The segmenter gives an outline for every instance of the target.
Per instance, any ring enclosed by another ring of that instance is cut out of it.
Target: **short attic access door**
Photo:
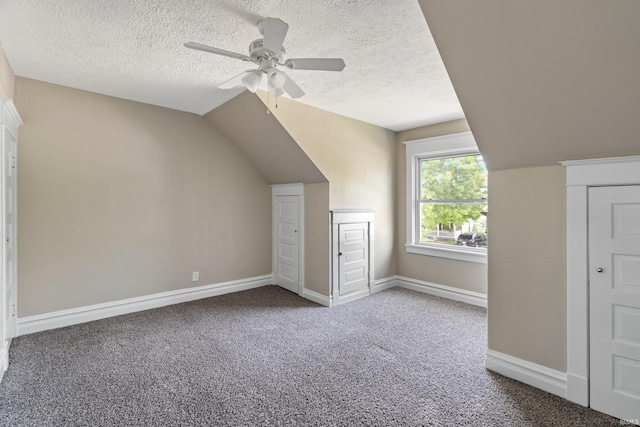
[[[374,281],[374,249],[373,245],[374,225],[374,212],[369,210],[335,210],[331,212],[332,228],[332,255],[331,259],[332,279],[332,304],[335,305],[353,300],[370,294]]]

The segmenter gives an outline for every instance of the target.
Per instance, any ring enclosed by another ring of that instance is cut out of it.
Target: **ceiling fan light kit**
[[[261,81],[262,74],[259,71],[255,70],[253,71],[249,71],[241,80],[243,84],[250,92],[255,93]]]
[[[346,67],[342,58],[290,58],[285,60],[286,50],[282,45],[290,25],[280,19],[267,17],[259,20],[257,26],[264,38],[255,40],[250,43],[248,56],[198,43],[192,42],[183,43],[185,47],[257,64],[258,68],[254,70],[248,70],[235,77],[245,76],[240,79],[234,78],[222,84],[226,87],[233,87],[242,85],[251,92],[255,92],[262,81],[262,75],[266,74],[267,88],[277,96],[286,93],[293,99],[302,97],[305,93],[287,74],[276,67],[284,67],[293,70],[341,71]]]
[[[269,86],[274,88],[277,89],[281,89],[283,86],[285,82],[285,78],[282,72],[279,71],[274,68],[268,72],[268,82]]]

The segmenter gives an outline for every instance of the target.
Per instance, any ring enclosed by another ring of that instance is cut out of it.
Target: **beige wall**
[[[16,78],[16,103],[24,121],[20,131],[19,156],[19,317],[201,285],[271,274],[271,189],[264,178],[237,148],[206,120],[199,116],[21,78]],[[191,271],[200,271],[200,282],[191,282]]]
[[[491,231],[491,243],[489,247],[488,334],[488,345],[491,349],[561,371],[566,370],[566,199],[564,166],[530,168],[489,172],[491,213],[488,217],[488,226]]]
[[[396,152],[397,172],[397,230],[398,275],[434,283],[482,293],[487,293],[487,265],[436,257],[407,253],[405,249],[406,237],[406,154],[404,142],[412,140],[465,132],[469,130],[466,120],[462,119],[400,132],[397,136]]]
[[[395,247],[395,208],[396,198],[395,132],[309,106],[284,98],[279,98],[277,109],[272,108],[272,112],[329,181],[330,189],[330,209],[375,209],[375,279],[385,278],[397,274]],[[260,93],[261,98],[266,102],[266,93]]]
[[[327,296],[330,294],[330,240],[331,234],[329,208],[329,183],[318,183],[316,184],[308,184],[304,186],[305,210],[305,288]]]
[[[15,77],[13,72],[8,62],[1,45],[0,46],[0,98],[5,98],[14,99],[14,93]]]

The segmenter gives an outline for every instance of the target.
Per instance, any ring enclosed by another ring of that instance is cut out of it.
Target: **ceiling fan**
[[[258,20],[258,28],[263,38],[252,41],[249,47],[249,56],[193,42],[184,43],[184,47],[229,57],[256,64],[258,68],[245,71],[220,85],[220,88],[231,88],[242,84],[252,92],[256,91],[262,79],[263,75],[267,76],[267,87],[277,95],[286,93],[292,98],[302,97],[305,93],[287,74],[277,67],[283,67],[294,70],[343,71],[345,64],[342,58],[293,58],[283,59],[286,52],[283,43],[289,27],[287,23],[277,18],[266,17]]]

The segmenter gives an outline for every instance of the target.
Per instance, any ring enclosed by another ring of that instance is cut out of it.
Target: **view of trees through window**
[[[487,170],[480,154],[445,158],[419,159],[420,183],[419,205],[420,231],[420,242],[487,248],[487,233],[486,224],[488,204],[487,199]]]

